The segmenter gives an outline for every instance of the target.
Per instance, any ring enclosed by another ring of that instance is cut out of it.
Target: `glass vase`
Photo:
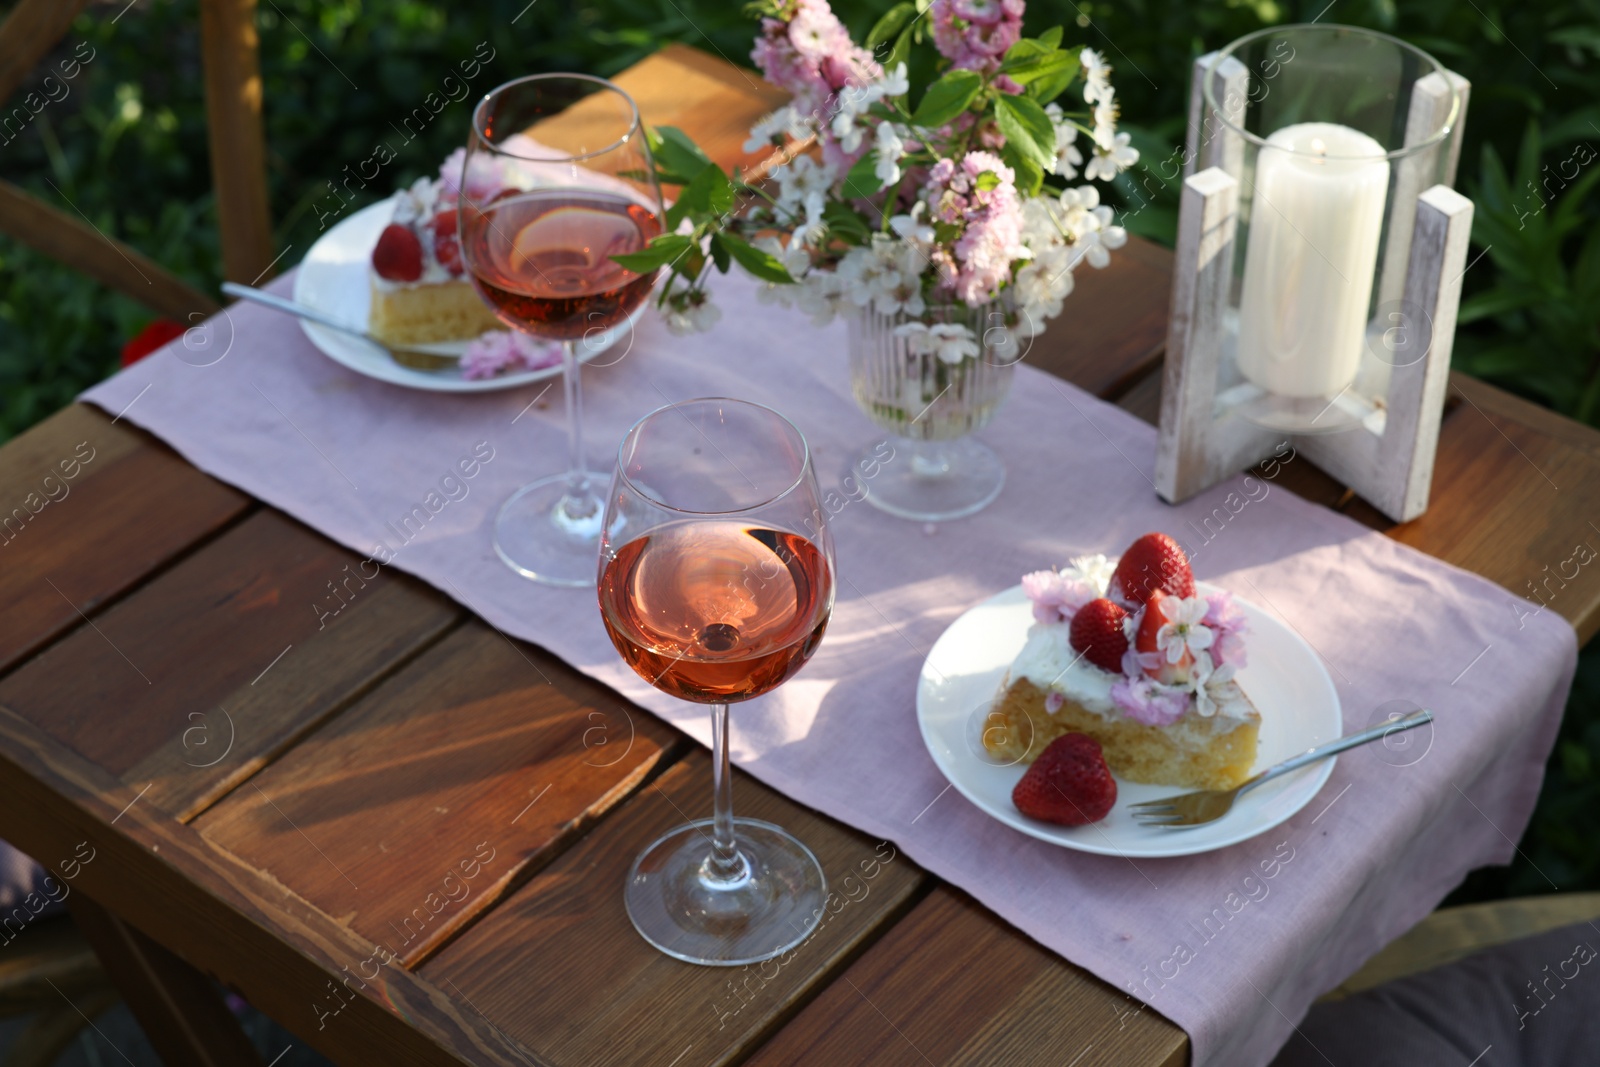
[[[884,315],[869,306],[848,320],[848,338],[852,391],[859,406],[889,437],[869,444],[854,459],[851,474],[865,501],[901,518],[927,522],[955,519],[976,513],[996,498],[1005,484],[1005,466],[993,450],[971,435],[994,417],[1009,391],[1020,353],[1007,308],[997,302],[974,308],[962,306],[937,307],[918,319],[903,313]],[[914,342],[900,327],[919,322],[967,326],[980,350],[952,362]]]

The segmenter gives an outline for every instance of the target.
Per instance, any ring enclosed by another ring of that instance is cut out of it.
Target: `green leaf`
[[[1027,96],[1042,105],[1054,100],[1076,80],[1081,70],[1081,65],[1075,59],[1064,66],[1029,80],[1024,87]]]
[[[687,184],[712,162],[687,134],[674,126],[646,127],[647,141],[656,163],[660,180],[669,184]]]
[[[979,191],[986,192],[996,188],[1000,183],[1000,178],[994,171],[986,170],[977,175],[974,184]]]
[[[1056,159],[1054,126],[1040,104],[1026,97],[1002,95],[996,99],[996,116],[999,128],[1009,144],[1015,144],[1022,154],[1032,158],[1041,168],[1053,167]]]
[[[892,7],[874,24],[865,41],[865,47],[875,52],[879,46],[902,33],[908,23],[916,14],[916,5],[908,0]]]
[[[1058,49],[1063,36],[1063,26],[1057,25],[1047,30],[1039,36],[1038,40],[1041,45],[1049,49]]]
[[[909,66],[909,59],[913,41],[913,31],[920,27],[920,20],[907,26],[899,35],[891,52],[882,64],[885,70],[893,72],[900,63],[905,63]]]
[[[1036,161],[1008,142],[1001,150],[1002,159],[1015,171],[1015,184],[1020,193],[1026,196],[1034,196],[1038,194],[1043,182],[1044,171]]]
[[[726,273],[730,265],[729,251],[723,241],[723,233],[712,234],[710,241],[710,251],[711,257],[719,272]]]
[[[945,125],[970,106],[982,86],[982,77],[971,70],[957,69],[949,72],[929,86],[912,116],[912,123],[923,128],[935,128]]]
[[[714,163],[700,171],[682,190],[678,199],[666,213],[666,221],[669,228],[675,228],[686,217],[696,222],[719,218],[730,210],[734,201],[734,187],[725,172]]]
[[[843,201],[831,200],[824,203],[823,218],[833,236],[849,245],[863,245],[870,239],[872,228],[866,218]]]
[[[881,190],[884,185],[875,172],[877,153],[875,149],[865,155],[853,165],[846,177],[841,194],[847,199],[871,197]]]
[[[779,260],[771,254],[757,248],[731,233],[723,232],[717,236],[720,242],[738,263],[757,278],[765,281],[782,284],[793,284],[794,280]]]
[[[638,252],[614,255],[609,258],[636,274],[647,274],[678,260],[697,245],[688,235],[662,234],[654,238],[645,248]]]

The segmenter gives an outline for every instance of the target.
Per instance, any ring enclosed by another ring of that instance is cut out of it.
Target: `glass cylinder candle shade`
[[[1459,103],[1448,72],[1428,54],[1387,35],[1344,26],[1300,25],[1265,30],[1243,37],[1218,53],[1204,77],[1205,109],[1200,138],[1222,138],[1221,149],[1208,152],[1239,182],[1233,280],[1223,317],[1225,342],[1218,402],[1265,426],[1293,433],[1331,432],[1361,425],[1380,432],[1390,367],[1417,358],[1414,332],[1428,328],[1404,302],[1405,275],[1418,195],[1445,179]]]

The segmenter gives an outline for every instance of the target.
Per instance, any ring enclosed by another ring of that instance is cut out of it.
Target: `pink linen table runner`
[[[758,303],[748,278],[729,276],[718,289],[725,316],[712,334],[675,338],[651,315],[585,372],[591,467],[609,471],[625,428],[655,407],[692,397],[726,395],[767,403],[791,417],[808,437],[833,520],[838,562],[838,606],[818,655],[790,684],[740,710],[732,738],[737,764],[786,795],[898,847],[1044,945],[1168,1016],[1190,1034],[1196,1067],[1265,1065],[1313,1000],[1428,913],[1473,867],[1508,862],[1532,809],[1575,667],[1576,641],[1568,625],[1483,579],[1421,554],[1261,479],[1233,480],[1177,508],[1160,503],[1153,489],[1154,428],[1058,379],[1023,365],[1001,414],[982,434],[1007,462],[1009,479],[999,499],[979,516],[930,528],[892,518],[853,498],[841,481],[853,450],[881,436],[850,398],[843,325],[816,328],[802,315]],[[915,715],[916,682],[927,650],[957,615],[1033,571],[1090,551],[1113,554],[1147,531],[1167,531],[1192,551],[1196,575],[1254,601],[1286,621],[1322,655],[1342,697],[1347,732],[1365,727],[1378,704],[1404,697],[1437,712],[1427,756],[1401,768],[1370,748],[1343,755],[1323,792],[1289,822],[1244,844],[1193,857],[1140,861],[1069,851],[1008,830],[948,787],[924,749]],[[238,303],[207,324],[209,349],[186,352],[182,339],[87,392],[84,398],[157,434],[197,467],[290,514],[350,549],[420,577],[506,632],[540,645],[708,744],[709,716],[652,690],[621,662],[602,628],[593,592],[547,588],[512,576],[492,550],[496,508],[519,484],[562,467],[565,441],[559,382],[473,396],[412,391],[359,377],[318,353],[291,318]]]

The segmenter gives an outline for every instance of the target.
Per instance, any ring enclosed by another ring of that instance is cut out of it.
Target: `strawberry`
[[[1108,595],[1130,606],[1145,604],[1156,590],[1181,597],[1194,596],[1194,580],[1188,559],[1180,546],[1169,536],[1159,533],[1149,533],[1135,541],[1121,557],[1109,584]]]
[[[1129,614],[1126,609],[1106,598],[1098,598],[1085,605],[1074,614],[1070,627],[1069,638],[1072,647],[1090,662],[1104,670],[1115,673],[1121,672],[1121,660],[1129,646],[1124,630],[1124,622]]]
[[[432,223],[433,230],[436,240],[448,237],[457,238],[458,226],[457,221],[458,213],[456,208],[439,211],[433,218]]]
[[[414,282],[421,278],[423,271],[423,261],[421,244],[416,234],[406,226],[391,223],[382,231],[372,254],[373,271],[386,280],[402,282]]]
[[[1067,826],[1086,825],[1103,819],[1115,804],[1117,793],[1116,783],[1105,762],[1101,748],[1093,739],[1082,733],[1070,733],[1058,738],[1045,748],[1013,790],[1013,803],[1026,817]]]
[[[440,264],[453,275],[462,275],[464,271],[458,238],[453,231],[446,235],[436,236],[435,255]]]
[[[1163,604],[1176,598],[1157,590],[1146,605],[1139,623],[1135,639],[1135,649],[1141,653],[1158,653],[1162,658],[1157,668],[1146,668],[1146,674],[1158,681],[1170,685],[1179,684],[1187,680],[1195,658],[1186,648],[1177,664],[1168,662],[1164,653],[1158,648],[1157,639],[1160,628],[1169,621],[1163,609]]]

